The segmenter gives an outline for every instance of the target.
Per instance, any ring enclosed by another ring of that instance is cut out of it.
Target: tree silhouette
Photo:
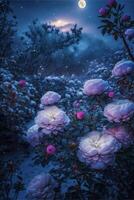
[[[0,62],[2,62],[8,57],[12,54],[12,46],[14,39],[14,38],[16,31],[16,18],[13,14],[13,12],[11,8],[8,0],[0,0]]]
[[[37,73],[41,74],[41,71],[48,67],[49,64],[51,60],[52,55],[56,52],[63,49],[68,47],[74,44],[77,44],[81,38],[81,36],[82,28],[77,28],[77,25],[73,25],[75,26],[68,32],[62,32],[54,26],[51,25],[47,23],[43,24],[39,24],[38,20],[34,20],[32,24],[29,26],[29,30],[25,33],[25,37],[23,38],[27,43],[25,50],[19,55],[18,59],[17,64],[19,63],[19,65],[23,65],[22,68],[26,66],[28,73]]]

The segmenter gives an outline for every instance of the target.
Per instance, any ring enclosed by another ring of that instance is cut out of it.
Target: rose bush
[[[21,132],[24,128],[25,123],[29,121],[29,119],[32,119],[35,114],[37,106],[37,102],[36,104],[37,98],[36,99],[37,95],[38,94],[34,86],[29,81],[25,82],[25,87],[20,87],[20,82],[16,80],[15,80],[14,76],[7,70],[2,68],[0,70],[0,109],[1,107],[0,112],[1,128],[2,127],[11,131],[16,132]],[[23,85],[24,86],[24,82]]]

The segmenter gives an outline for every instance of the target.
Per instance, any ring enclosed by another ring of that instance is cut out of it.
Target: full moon
[[[84,0],[79,0],[78,4],[79,8],[83,8],[82,9],[86,7],[86,1]]]

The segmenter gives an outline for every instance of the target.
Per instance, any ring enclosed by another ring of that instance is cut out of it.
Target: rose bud
[[[106,16],[108,12],[106,8],[100,8],[99,10],[99,14],[104,17]]]
[[[111,7],[116,6],[117,2],[116,0],[109,0],[108,3],[109,6]]]
[[[85,115],[86,114],[82,111],[76,113],[76,117],[79,121],[80,120],[84,119]]]
[[[46,149],[47,155],[54,155],[56,151],[56,147],[53,145],[49,144]]]

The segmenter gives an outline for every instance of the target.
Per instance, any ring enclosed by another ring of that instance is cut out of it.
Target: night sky
[[[52,23],[56,25],[58,21],[58,26],[63,28],[65,28],[61,30],[70,30],[70,28],[73,24],[77,23],[79,27],[83,27],[83,32],[88,33],[91,35],[104,41],[109,45],[111,45],[111,37],[103,37],[100,32],[101,31],[96,28],[100,25],[99,23],[98,12],[99,8],[104,7],[106,4],[108,0],[86,0],[87,5],[85,9],[80,9],[78,6],[78,0],[10,0],[14,13],[17,17],[18,25],[18,33],[22,33],[26,31],[28,26],[34,19],[38,18],[40,22],[47,22]],[[126,14],[131,15],[134,19],[134,0],[119,0],[119,2],[125,4],[125,10]],[[118,46],[118,43],[114,42],[113,45]]]

